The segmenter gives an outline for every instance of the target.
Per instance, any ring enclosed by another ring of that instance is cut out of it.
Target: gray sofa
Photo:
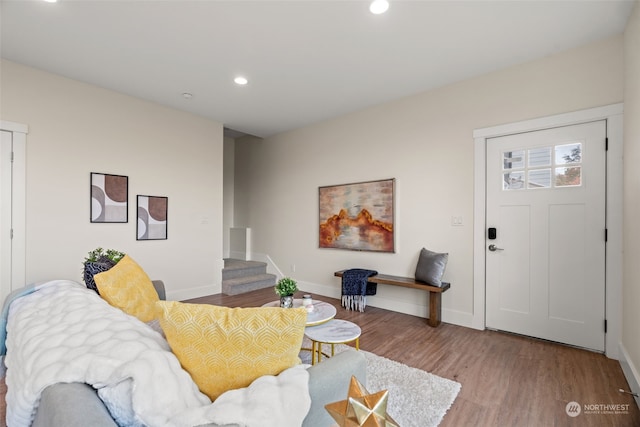
[[[48,387],[43,391],[32,427],[118,427],[93,388],[87,384],[75,383],[66,384],[60,383]],[[362,384],[366,384],[366,362],[363,354],[356,351],[345,351],[309,368],[309,390],[311,398],[311,407],[303,423],[303,427],[327,427],[335,423],[324,407],[326,404],[346,399],[351,376],[355,375]],[[165,299],[164,284],[160,281],[153,281],[160,299]],[[206,427],[214,427],[217,425],[209,425]]]

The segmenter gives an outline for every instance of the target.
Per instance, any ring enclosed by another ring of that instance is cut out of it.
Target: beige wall
[[[636,2],[634,10],[625,30],[625,51],[624,159],[624,253],[623,316],[623,345],[628,353],[630,363],[635,367],[637,376],[640,368],[640,336],[637,329],[640,324],[640,260],[640,224],[638,220],[640,216],[640,174],[637,167],[640,162],[640,2]],[[635,379],[640,382],[640,377]]]
[[[623,38],[619,36],[587,46],[379,106],[259,141],[236,141],[237,176],[236,191],[251,196],[236,200],[236,217],[252,228],[254,250],[269,254],[283,272],[301,281],[305,290],[331,296],[340,295],[340,281],[332,276],[335,270],[354,267],[370,268],[389,274],[413,276],[419,251],[423,247],[451,254],[444,278],[453,285],[443,298],[443,316],[446,321],[470,326],[473,309],[473,129],[621,102],[623,98]],[[318,186],[380,179],[396,177],[396,254],[318,249]],[[427,315],[426,298],[420,291],[382,286],[369,304],[423,316]],[[462,216],[464,226],[451,226],[451,216]]]
[[[97,247],[114,248],[127,252],[154,278],[164,279],[170,299],[178,299],[220,292],[222,257],[223,128],[219,123],[7,61],[2,61],[1,86],[2,102],[1,119],[28,125],[27,146],[27,256],[27,282],[61,278],[81,280],[81,264],[88,251]],[[129,176],[129,222],[125,224],[92,224],[89,220],[89,172],[100,172]],[[168,196],[168,239],[159,241],[136,241],[136,199],[138,195]]]

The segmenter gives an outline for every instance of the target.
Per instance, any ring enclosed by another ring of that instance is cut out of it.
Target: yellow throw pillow
[[[158,295],[149,277],[139,265],[131,258],[126,254],[116,265],[107,271],[93,276],[101,297],[113,306],[121,309],[126,313],[134,316],[145,323],[153,320],[157,317],[155,302],[159,300]]]
[[[184,369],[189,372],[199,389],[213,400],[226,391],[249,386],[254,380],[264,375],[276,375],[288,368],[301,363],[298,356],[302,343],[306,321],[306,312],[305,308],[285,309],[273,307],[247,308],[230,308],[211,305],[160,301],[156,303],[160,323],[173,352],[180,361]]]

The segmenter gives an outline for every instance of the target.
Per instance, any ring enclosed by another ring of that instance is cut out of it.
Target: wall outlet
[[[295,264],[291,264],[291,272],[296,272],[296,266]]]
[[[451,219],[451,225],[454,226],[462,226],[463,224],[463,217],[461,216],[452,216]]]

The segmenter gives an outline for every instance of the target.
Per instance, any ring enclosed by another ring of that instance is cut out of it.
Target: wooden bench
[[[427,320],[427,324],[432,327],[437,327],[441,322],[441,294],[450,288],[450,283],[443,282],[442,287],[433,286],[416,280],[411,278],[382,274],[378,274],[368,278],[369,282],[373,283],[397,286],[424,290],[429,293],[429,317]],[[337,277],[342,277],[344,270],[333,273]]]

